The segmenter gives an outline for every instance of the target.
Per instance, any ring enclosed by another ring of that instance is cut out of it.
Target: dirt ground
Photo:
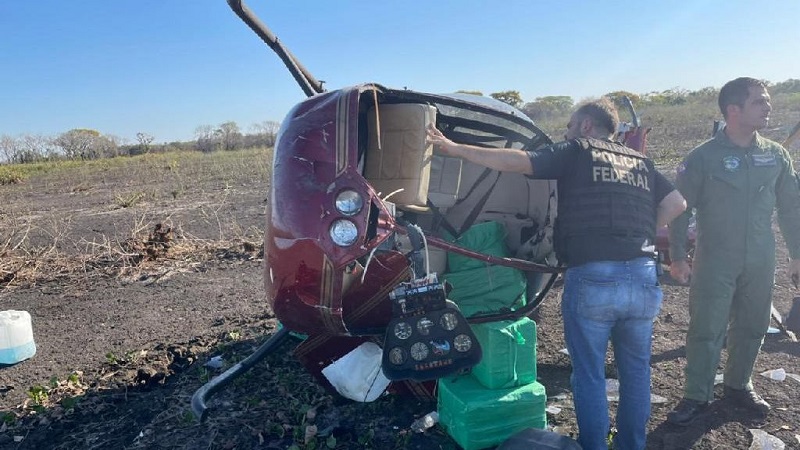
[[[145,177],[130,169],[111,169],[95,175],[82,175],[80,181],[61,175],[32,178],[22,185],[1,186],[0,223],[7,234],[26,223],[37,223],[27,235],[28,253],[8,248],[1,254],[0,309],[22,309],[31,312],[37,351],[33,358],[0,370],[0,448],[19,449],[280,449],[293,448],[458,449],[440,425],[420,434],[409,431],[412,420],[436,408],[436,404],[388,394],[371,403],[356,403],[326,392],[302,369],[290,352],[299,340],[293,337],[240,378],[211,398],[208,420],[200,424],[189,410],[192,393],[221,371],[204,365],[219,356],[225,369],[249,355],[278,328],[266,302],[262,281],[262,229],[267,188],[264,170],[242,161],[242,167],[223,177],[183,174],[190,179],[175,196],[175,176]],[[800,375],[800,345],[779,334],[768,334],[754,373],[754,385],[774,408],[765,422],[720,400],[691,427],[680,428],[665,424],[665,415],[681,399],[685,358],[684,341],[688,324],[687,287],[666,283],[663,309],[654,328],[652,393],[666,400],[653,405],[647,449],[747,449],[752,441],[751,429],[762,430],[782,440],[788,448],[800,449],[800,381],[790,378],[779,383],[758,374],[779,367]],[[577,432],[569,391],[570,359],[559,351],[564,348],[560,315],[560,288],[554,288],[538,313],[538,373],[556,413],[548,413],[548,425],[565,434]],[[794,294],[785,271],[787,255],[781,243],[774,301],[778,311],[787,314]],[[307,410],[316,410],[317,437],[304,444]],[[120,196],[132,192],[146,192],[146,201],[121,208]],[[157,222],[173,228],[169,241],[159,245],[154,232]]]

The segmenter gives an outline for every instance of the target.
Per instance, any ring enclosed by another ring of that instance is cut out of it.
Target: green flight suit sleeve
[[[673,220],[669,225],[669,256],[671,261],[682,261],[687,259],[686,245],[688,238],[688,227],[691,216],[691,210],[687,209]]]
[[[787,246],[787,249],[792,259],[800,259],[800,179],[793,166],[791,158],[786,150],[781,147],[781,155],[784,160],[784,170],[782,170],[776,182],[776,201],[778,221],[779,226]]]
[[[702,188],[703,176],[703,166],[702,161],[696,152],[691,152],[677,168],[676,187],[681,194],[686,199],[687,205],[687,209],[669,224],[670,259],[674,261],[682,261],[687,259],[687,255],[688,227],[692,213],[692,209],[696,204]]]

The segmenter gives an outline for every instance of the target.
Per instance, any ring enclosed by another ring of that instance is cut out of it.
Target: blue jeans
[[[645,448],[647,423],[650,413],[650,363],[653,322],[659,311],[663,295],[657,280],[656,263],[653,259],[644,257],[628,261],[608,261],[592,262],[568,269],[565,274],[562,308],[566,344],[572,361],[571,383],[579,431],[579,442],[584,450],[606,449],[609,423],[605,376],[605,357],[609,339],[612,343],[620,386],[616,422],[617,434],[614,441],[614,450],[637,450]]]

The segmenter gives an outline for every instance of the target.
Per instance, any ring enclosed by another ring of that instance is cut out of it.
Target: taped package
[[[482,385],[490,389],[510,388],[535,382],[537,378],[536,353],[536,323],[528,317],[523,317],[515,321],[509,320],[477,324],[471,326],[484,351],[483,357],[480,363],[473,368],[472,374]]]
[[[441,378],[438,382],[438,411],[440,423],[451,437],[465,450],[477,450],[497,446],[513,435],[527,428],[545,429],[546,425],[546,391],[543,385],[537,382],[505,389],[488,389],[482,385],[471,375],[449,378]]]

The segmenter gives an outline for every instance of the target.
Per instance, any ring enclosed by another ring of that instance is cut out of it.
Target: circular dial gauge
[[[409,323],[405,322],[400,322],[395,325],[394,330],[394,335],[398,338],[402,340],[408,339],[413,333],[413,329]]]
[[[458,320],[455,314],[451,313],[446,313],[441,316],[440,320],[440,324],[445,330],[450,331],[456,328],[458,324]]]
[[[426,317],[423,317],[418,321],[417,326],[417,330],[423,335],[427,335],[429,334],[431,329],[434,325],[434,324],[431,320]]]
[[[405,350],[399,347],[395,347],[390,350],[389,355],[389,360],[392,364],[397,365],[401,365],[405,362],[407,358]]]
[[[456,350],[460,352],[465,352],[470,350],[472,346],[472,339],[468,336],[464,334],[458,334],[454,339],[453,343]]]
[[[417,342],[412,345],[410,349],[410,353],[412,358],[416,361],[421,361],[425,359],[429,354],[429,350],[427,346],[424,342]]]

